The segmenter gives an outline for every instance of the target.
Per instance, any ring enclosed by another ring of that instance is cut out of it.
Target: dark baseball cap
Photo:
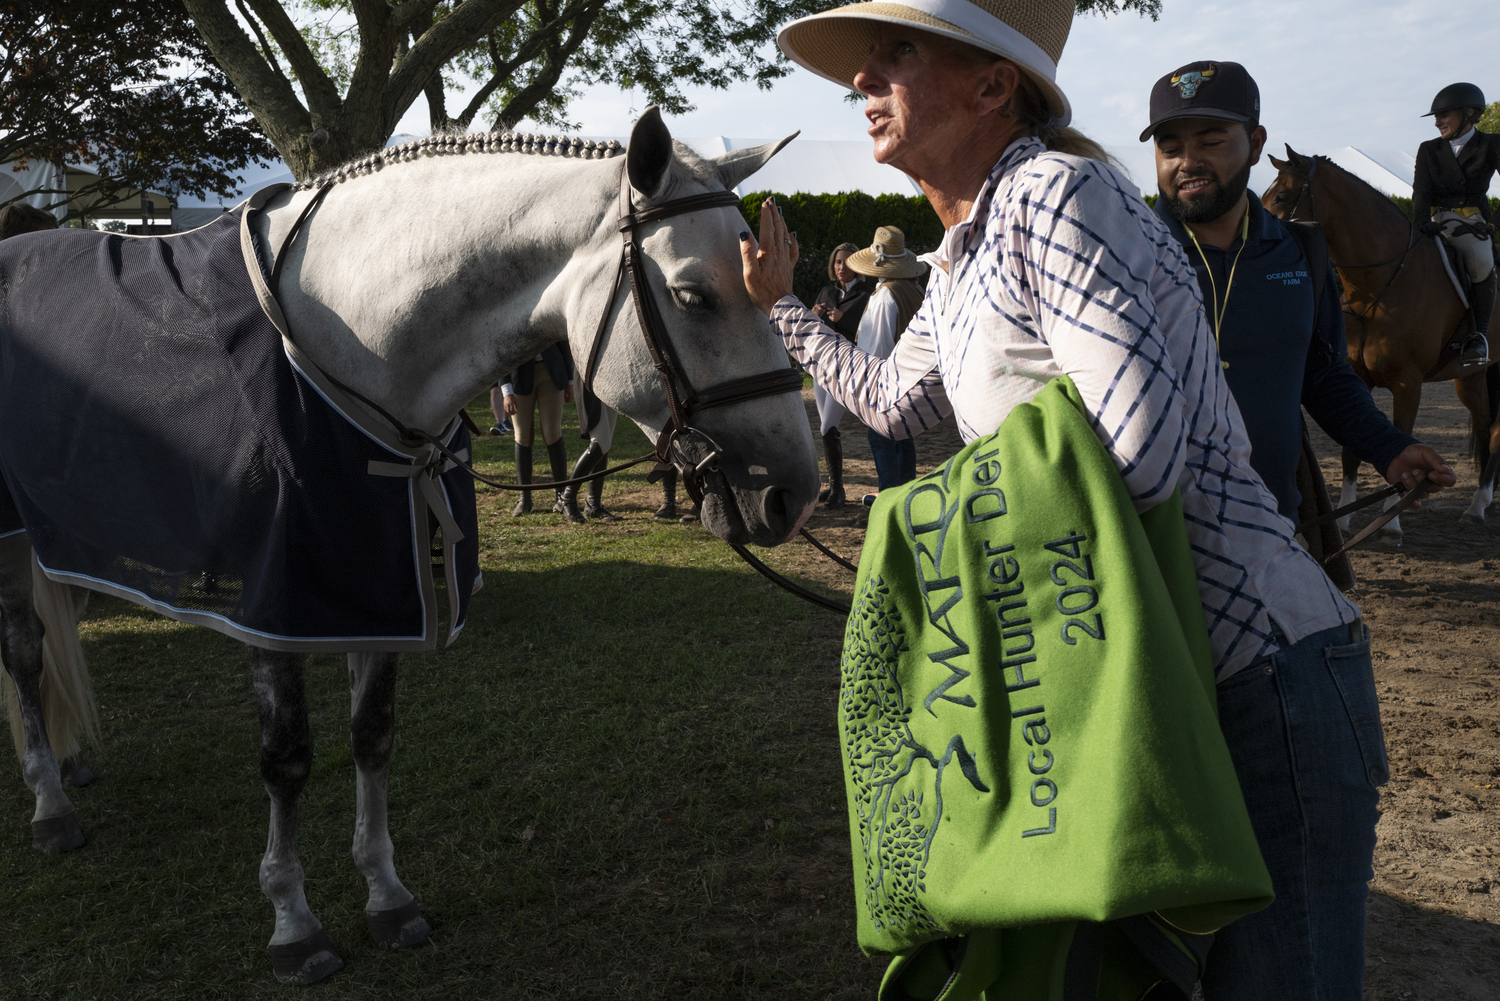
[[[1151,138],[1159,125],[1169,120],[1192,117],[1220,119],[1243,123],[1258,123],[1260,115],[1259,87],[1241,64],[1233,62],[1197,61],[1186,65],[1160,78],[1152,88],[1150,103],[1150,125],[1139,135],[1142,142]]]

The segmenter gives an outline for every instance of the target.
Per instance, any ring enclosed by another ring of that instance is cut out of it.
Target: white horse
[[[703,159],[673,140],[653,108],[636,123],[624,156],[569,141],[497,143],[498,137],[442,137],[341,168],[331,190],[318,183],[252,197],[250,226],[267,252],[287,246],[277,297],[288,333],[303,358],[405,425],[437,436],[476,393],[549,343],[567,339],[580,372],[587,368],[596,332],[601,339],[591,389],[602,401],[655,435],[673,416],[626,290],[612,285],[621,251],[620,214],[735,186],[761,166],[782,144]],[[736,208],[720,205],[641,224],[635,232],[642,256],[636,276],[655,303],[676,364],[694,385],[704,387],[790,367],[781,345],[744,290],[738,235],[749,228]],[[818,480],[815,452],[800,396],[787,392],[700,411],[677,459],[706,469],[702,523],[726,541],[774,546],[794,535],[815,506]],[[296,847],[297,802],[313,761],[304,695],[305,656],[250,645],[250,656],[262,727],[261,768],[271,803],[270,833],[259,882],[276,910],[269,950],[279,979],[304,984],[323,979],[343,965],[306,901]],[[353,859],[367,880],[369,931],[380,948],[403,948],[425,940],[430,929],[395,870],[387,827],[386,770],[392,747],[396,653],[351,653],[352,740],[358,780]],[[16,681],[26,737],[23,771],[37,801],[33,832],[61,848],[78,828],[49,743],[38,696],[42,629],[32,609],[30,562],[0,558],[1,651]],[[323,194],[302,229],[296,221]]]

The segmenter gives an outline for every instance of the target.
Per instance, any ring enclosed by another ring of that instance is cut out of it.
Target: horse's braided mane
[[[466,134],[446,133],[390,147],[293,185],[293,190],[315,189],[329,182],[342,182],[356,176],[372,174],[390,165],[423,157],[471,153],[492,153],[511,152],[585,159],[609,159],[626,151],[618,139],[598,142],[577,137],[505,132]]]

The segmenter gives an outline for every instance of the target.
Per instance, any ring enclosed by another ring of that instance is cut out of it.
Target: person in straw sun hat
[[[928,266],[906,247],[904,232],[897,227],[883,226],[877,229],[871,245],[850,255],[848,263],[853,270],[878,282],[859,322],[856,342],[859,350],[871,356],[884,359],[890,355],[921,303],[924,290],[914,279],[927,271]],[[916,454],[911,437],[893,438],[869,428],[867,436],[877,473],[877,491],[897,486],[916,478]]]
[[[809,70],[863,95],[875,160],[903,169],[922,188],[947,231],[938,249],[922,258],[933,267],[924,300],[890,358],[879,359],[844,341],[790,294],[797,244],[775,203],[764,204],[758,239],[741,237],[746,289],[814,380],[872,429],[894,438],[912,437],[952,415],[966,442],[993,433],[1011,411],[1060,375],[1070,379],[1138,512],[1180,496],[1214,663],[1219,718],[1278,898],[1262,921],[1231,924],[1217,935],[1206,973],[1215,1001],[1274,997],[1358,1000],[1361,994],[1364,910],[1373,849],[1374,802],[1387,770],[1368,645],[1357,607],[1331,587],[1252,466],[1242,419],[1225,382],[1197,283],[1182,249],[1129,180],[1070,125],[1072,109],[1056,75],[1074,12],[1074,0],[902,0],[854,4],[793,21],[778,36],[784,53]],[[1281,773],[1240,768],[1268,733],[1283,734]]]

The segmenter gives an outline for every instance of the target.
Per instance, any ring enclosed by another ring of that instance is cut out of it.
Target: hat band
[[[916,9],[950,23],[969,32],[981,40],[1002,50],[1005,55],[1013,58],[1055,83],[1056,64],[1042,48],[1015,28],[967,0],[894,0],[901,5]],[[836,8],[829,13],[837,14]]]

